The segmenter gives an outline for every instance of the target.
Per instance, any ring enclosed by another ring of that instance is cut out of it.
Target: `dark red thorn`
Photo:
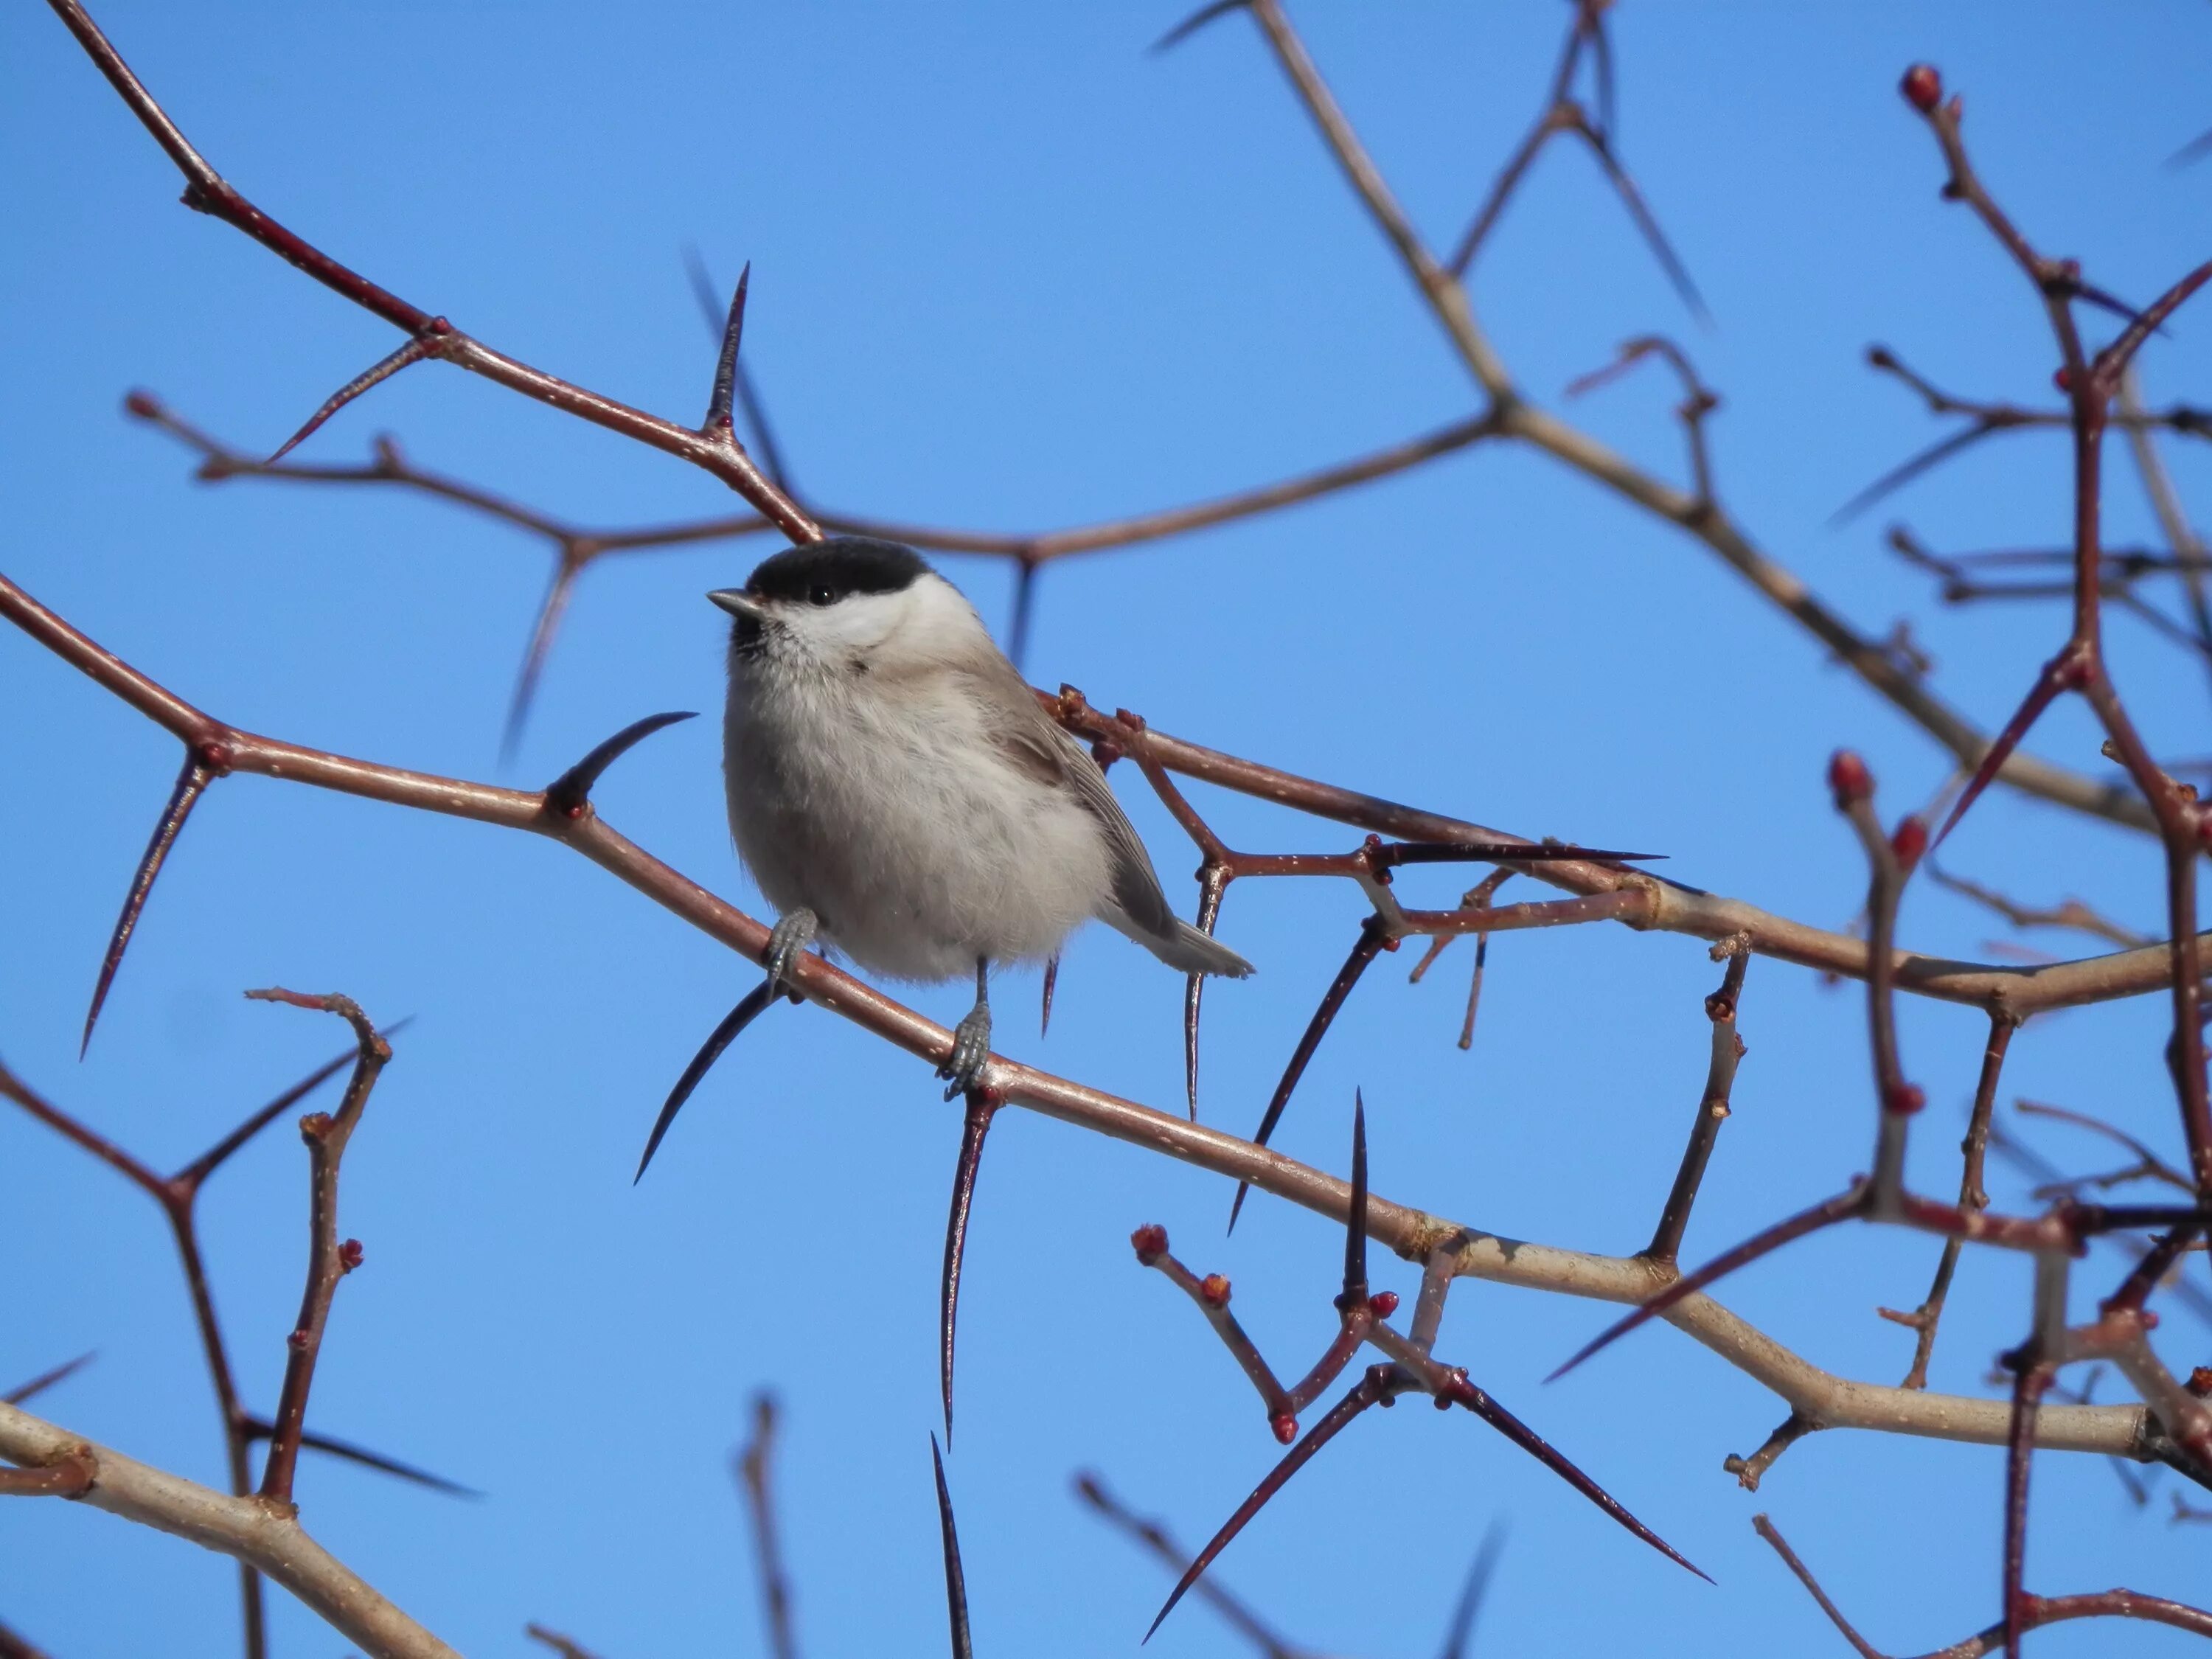
[[[1482,1389],[1468,1381],[1463,1370],[1450,1372],[1449,1398],[1466,1407],[1566,1482],[1626,1530],[1687,1571],[1711,1583],[1711,1578],[1638,1520],[1593,1480]]]
[[[584,562],[574,551],[565,550],[555,566],[554,574],[541,604],[518,674],[501,735],[500,756],[502,763],[512,760],[517,751],[542,674]]]
[[[1191,1562],[1145,1635],[1146,1643],[1203,1572],[1281,1487],[1330,1440],[1365,1409],[1413,1385],[1412,1379],[1393,1364],[1371,1366],[1360,1381],[1278,1463]]]
[[[596,782],[613,763],[646,738],[670,726],[696,717],[694,711],[676,711],[659,714],[637,720],[594,747],[587,755],[558,777],[544,792],[544,810],[553,816],[573,819],[580,817]]]
[[[2042,714],[2061,692],[2080,686],[2083,678],[2083,659],[2070,645],[2051,659],[2002,731],[1993,742],[1955,802],[1929,847],[1931,851],[1940,847]]]
[[[1577,125],[1638,230],[1686,308],[1702,326],[1710,328],[1714,321],[1699,290],[1644,198],[1641,191],[1614,155],[1605,133],[1583,121]]]
[[[665,1101],[652,1128],[632,1184],[641,1180],[678,1111],[731,1042],[776,999],[778,989],[764,981],[749,992],[715,1027],[685,1069]]]
[[[20,1406],[60,1382],[92,1361],[96,1353],[89,1351],[33,1377],[1,1397],[0,1401],[13,1406]]]
[[[1353,1133],[1342,1291],[1335,1304],[1340,1313],[1348,1313],[1368,1300],[1367,1249],[1368,1171],[1362,1092],[1356,1089]]]
[[[386,379],[414,363],[443,353],[451,331],[443,319],[434,319],[431,327],[435,331],[415,334],[397,349],[340,388],[289,439],[261,465],[275,465],[347,404]]]
[[[1842,505],[1829,519],[1832,527],[1847,523],[1869,507],[1935,467],[1998,431],[2007,429],[2008,423],[1992,421],[1985,417],[1920,451],[1887,472]]]
[[[1148,1267],[1152,1266],[1169,1249],[1169,1237],[1164,1227],[1154,1224],[1141,1226],[1132,1232],[1130,1242],[1140,1264]]]
[[[721,333],[721,342],[707,414],[701,428],[704,433],[732,432],[732,409],[750,277],[750,261],[744,265],[733,292]]]
[[[1363,922],[1360,933],[1344,965],[1328,988],[1298,1043],[1270,1101],[1254,1140],[1260,1146],[1267,1146],[1297,1084],[1327,1030],[1361,975],[1382,950],[1387,937],[1379,917],[1371,915]],[[1228,1230],[1232,1233],[1249,1184],[1240,1183],[1233,1201]]]
[[[1184,1028],[1187,1096],[1189,1120],[1195,1123],[1199,1073],[1199,1026],[1205,975],[1189,975],[1185,989]],[[1224,867],[1208,862],[1199,872],[1200,900],[1195,926],[1210,937],[1213,935],[1230,876]],[[2212,819],[2208,819],[2206,834],[2212,836]]]
[[[968,1603],[954,1516],[943,1466],[942,1456],[933,1432],[931,1437],[935,1482],[939,1513],[952,1659],[972,1659]]]
[[[1900,91],[1908,102],[1923,115],[1932,113],[1942,100],[1942,84],[1939,71],[1932,65],[1923,63],[1912,65],[1905,73],[1900,82]]]
[[[1601,1349],[1724,1276],[1771,1252],[1839,1221],[1861,1214],[1869,1189],[1863,1179],[1842,1193],[1786,1218],[1678,1279],[1592,1340],[1546,1378],[1547,1383],[1559,1380]]]
[[[969,1215],[986,1137],[1000,1101],[995,1091],[978,1086],[967,1091],[962,1141],[957,1158],[947,1224],[940,1286],[940,1383],[948,1447],[952,1437],[953,1386],[957,1310]]]
[[[483,1492],[431,1472],[340,1439],[309,1431],[301,1434],[301,1446],[448,1495],[471,1498],[483,1498]],[[248,1440],[267,1440],[273,1430],[266,1419],[248,1417],[240,1426]]]
[[[1018,560],[1008,633],[1006,655],[1018,670],[1023,667],[1030,637],[1034,608],[1036,584],[1041,565],[1036,561],[1025,558]]]
[[[337,1057],[295,1083],[242,1121],[240,1125],[172,1177],[172,1185],[195,1188],[252,1138],[331,1077],[356,1063],[359,1053],[356,1049]],[[387,1038],[397,1034],[412,1022],[410,1018],[392,1023],[380,1033]]]
[[[1374,1294],[1369,1300],[1369,1310],[1373,1317],[1378,1321],[1387,1319],[1395,1313],[1400,1304],[1400,1298],[1395,1292],[1386,1291]]]
[[[1472,1632],[1508,1534],[1504,1521],[1492,1522],[1473,1559],[1442,1649],[1440,1659],[1464,1659]]]
[[[1223,15],[1248,6],[1251,0],[1212,0],[1212,3],[1207,4],[1180,22],[1153,43],[1149,51],[1156,54],[1169,51]]]
[[[171,795],[137,866],[108,944],[96,981],[81,1039],[80,1060],[88,1049],[90,1037],[154,883],[189,814],[212,779],[228,768],[208,752],[209,745],[195,744],[189,751]]]
[[[1056,952],[1048,960],[1043,975],[1040,1031],[1041,1039],[1048,1033],[1060,957]]]
[[[1579,860],[1595,862],[1665,861],[1668,855],[1589,848],[1574,845],[1510,842],[1385,842],[1370,835],[1370,855],[1376,864],[1387,866],[1415,864],[1473,861],[1509,863]]]
[[[2208,131],[2182,147],[2168,158],[2165,165],[2170,168],[2179,168],[2191,165],[2212,153],[2212,131]]]
[[[734,368],[736,403],[745,416],[765,471],[776,486],[795,499],[798,491],[746,365],[740,356]],[[726,314],[703,259],[696,246],[687,246],[684,252],[688,275],[709,334],[720,338]]]

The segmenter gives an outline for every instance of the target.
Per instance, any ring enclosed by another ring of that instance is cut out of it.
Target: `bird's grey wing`
[[[1180,925],[1164,895],[1149,856],[1099,767],[1083,746],[1045,714],[1030,690],[1010,664],[971,671],[993,744],[1017,767],[1043,783],[1066,787],[1099,823],[1110,857],[1110,896],[1127,921],[1141,932],[1165,940],[1176,937]]]

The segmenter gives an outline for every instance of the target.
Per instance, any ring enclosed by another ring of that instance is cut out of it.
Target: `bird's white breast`
[[[1000,962],[1044,957],[1106,901],[1109,859],[1097,822],[1071,793],[1017,768],[990,738],[987,713],[954,674],[861,655],[793,672],[736,665],[726,724],[726,767],[732,828],[739,854],[768,899],[781,912],[802,906],[815,911],[825,935],[865,969],[896,978],[933,981],[972,972],[978,956]]]

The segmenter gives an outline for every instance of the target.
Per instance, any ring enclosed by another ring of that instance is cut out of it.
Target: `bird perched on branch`
[[[904,981],[938,981],[974,972],[977,998],[939,1074],[951,1079],[947,1097],[973,1085],[990,1050],[988,976],[993,965],[1048,959],[1085,920],[1100,918],[1181,973],[1244,977],[1253,970],[1245,959],[1175,915],[1146,850],[1090,752],[1048,717],[966,599],[910,549],[886,540],[841,537],[781,551],[758,566],[744,586],[708,595],[732,617],[724,762],[731,826],[740,858],[780,916],[770,943],[767,988],[773,994],[809,940],[823,939],[870,971]]]

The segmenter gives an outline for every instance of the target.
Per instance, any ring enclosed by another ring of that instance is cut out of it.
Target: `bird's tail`
[[[1108,922],[1147,949],[1163,963],[1185,974],[1244,978],[1255,971],[1248,961],[1214,939],[1179,919],[1173,922],[1174,933],[1164,935],[1140,929],[1116,910],[1105,915]]]

